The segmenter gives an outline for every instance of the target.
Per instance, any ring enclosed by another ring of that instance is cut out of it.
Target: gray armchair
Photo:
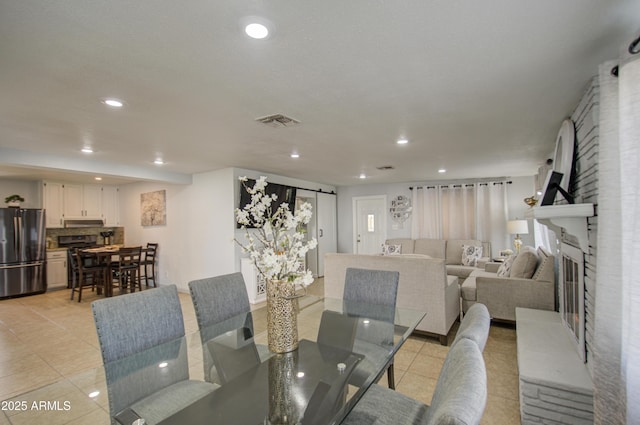
[[[173,285],[147,291],[99,300],[91,303],[105,369],[110,415],[113,424],[117,424],[115,418],[127,418],[128,422],[137,417],[144,418],[147,424],[155,424],[215,390],[216,386],[205,382],[189,380],[187,350],[182,312],[176,287]],[[161,362],[166,367],[160,368]]]
[[[480,423],[486,405],[487,391],[486,370],[482,355],[477,345],[471,340],[462,338],[450,348],[440,373],[434,392],[430,406],[396,392],[374,384],[358,402],[342,423],[344,425],[395,425],[399,424],[454,425],[476,425]]]

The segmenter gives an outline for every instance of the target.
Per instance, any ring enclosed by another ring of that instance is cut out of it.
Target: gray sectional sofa
[[[520,307],[556,311],[555,259],[553,255],[541,248],[523,247],[520,252],[514,259],[509,271],[506,276],[498,276],[499,263],[487,263],[484,270],[478,269],[472,272],[461,284],[462,309],[465,313],[471,305],[478,302],[486,305],[493,319],[502,321],[515,322],[515,307]]]
[[[454,240],[432,239],[390,239],[386,241],[386,245],[398,245],[401,247],[400,254],[418,254],[427,255],[433,258],[444,259],[448,275],[456,276],[460,278],[460,283],[479,267],[468,265],[462,265],[462,254],[464,245],[478,246],[482,248],[482,254],[479,263],[483,268],[485,263],[489,261],[491,254],[491,250],[490,243],[477,240]]]
[[[523,247],[520,255],[514,256],[515,270],[501,277],[497,272],[500,264],[491,262],[490,243],[477,240],[402,239],[388,239],[385,244],[400,246],[400,254],[421,254],[444,260],[448,275],[458,277],[461,288],[461,312],[466,312],[470,306],[477,302],[485,304],[494,320],[510,322],[515,321],[515,308],[520,307],[545,310],[556,310],[555,259],[553,255],[541,248]],[[462,245],[482,246],[482,258],[478,259],[476,266],[462,265]]]
[[[417,254],[401,255],[368,255],[329,253],[325,255],[324,293],[325,297],[336,298],[342,298],[344,289],[346,271],[348,267],[380,270],[399,271],[399,280],[397,302],[397,306],[424,311],[428,313],[417,327],[416,331],[439,336],[441,343],[446,345],[448,332],[455,321],[459,316],[460,308],[460,296],[459,281],[457,277],[448,275],[444,260]]]

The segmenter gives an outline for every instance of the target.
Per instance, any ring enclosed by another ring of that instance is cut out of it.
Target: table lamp
[[[521,220],[515,219],[517,220],[512,220],[508,221],[507,226],[507,230],[509,234],[515,234],[514,245],[517,254],[519,252],[522,245],[522,241],[519,235],[522,234],[528,234],[528,224],[527,220]]]

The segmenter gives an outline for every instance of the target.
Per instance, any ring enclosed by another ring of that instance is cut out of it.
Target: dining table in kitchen
[[[106,297],[109,297],[113,296],[114,281],[113,276],[114,267],[116,266],[119,258],[120,249],[124,247],[120,245],[106,245],[104,246],[92,247],[83,249],[82,252],[94,254],[97,258],[97,263],[102,265],[103,271],[104,292]],[[140,247],[140,252],[143,253],[147,252],[148,248],[144,247]]]

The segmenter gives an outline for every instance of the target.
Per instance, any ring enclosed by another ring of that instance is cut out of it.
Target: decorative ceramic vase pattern
[[[294,386],[297,372],[298,355],[297,351],[287,353],[277,354],[269,358],[268,362],[268,380],[269,398],[268,425],[294,425],[300,423],[302,414],[296,401]]]
[[[275,353],[285,353],[293,351],[298,348],[298,334],[297,321],[298,303],[293,282],[285,280],[268,280],[266,285],[267,305],[267,318],[268,346],[269,350]]]

